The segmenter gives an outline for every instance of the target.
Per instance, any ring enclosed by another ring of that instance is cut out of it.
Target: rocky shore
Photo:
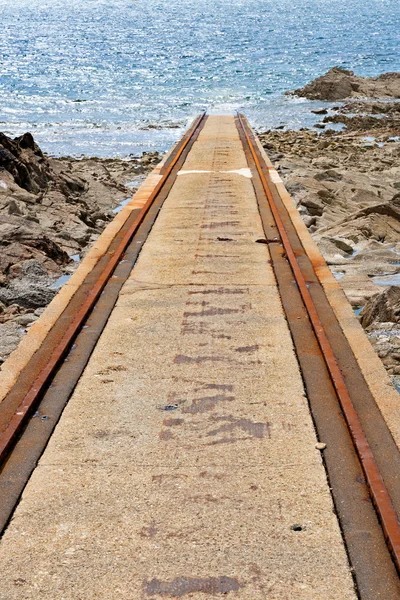
[[[313,111],[316,121],[314,130],[295,131],[275,129],[259,133],[259,137],[289,190],[307,226],[341,285],[389,373],[400,381],[400,101],[400,73],[390,73],[373,78],[358,77],[352,72],[334,66],[327,74],[290,94],[327,102],[326,106],[318,106]],[[0,364],[4,361],[79,263],[80,259],[112,218],[118,205],[129,199],[147,173],[160,159],[158,152],[125,160],[88,158],[79,160],[66,157],[58,159],[45,156],[28,133],[13,140],[0,133]]]
[[[377,77],[364,77],[358,76],[352,71],[335,66],[322,76],[312,81],[304,87],[286,93],[314,100],[320,100],[331,101],[342,100],[350,98],[368,98],[373,99],[400,98],[400,73],[396,72],[389,73],[385,73]]]
[[[129,160],[87,158],[80,160],[69,158],[54,159],[43,154],[30,133],[14,139],[0,134],[0,365],[17,345],[30,326],[40,315],[61,286],[73,272],[88,249],[112,218],[120,203],[130,198],[145,176],[160,159],[158,153],[148,153],[139,158],[133,157]]]
[[[400,287],[400,217],[400,102],[395,101],[400,95],[400,74],[393,73],[370,79],[357,77],[352,72],[336,68],[294,93],[313,99],[342,101],[338,105],[315,109],[316,119],[315,130],[288,131],[272,130],[258,134],[261,141],[296,203],[304,221],[349,299],[390,374],[400,375]],[[331,123],[340,124],[341,130],[331,129]]]

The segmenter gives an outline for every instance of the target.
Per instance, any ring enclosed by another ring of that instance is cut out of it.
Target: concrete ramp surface
[[[210,116],[192,147],[157,218],[85,370],[3,536],[0,546],[0,600],[47,599],[161,600],[165,598],[255,600],[354,600],[357,596],[331,494],[299,366],[272,266],[263,228],[249,164],[233,117]]]

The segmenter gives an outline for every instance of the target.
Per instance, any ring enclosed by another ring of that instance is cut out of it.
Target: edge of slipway
[[[383,364],[370,343],[366,334],[356,316],[340,284],[335,278],[322,255],[316,243],[311,236],[281,178],[268,157],[257,136],[254,137],[267,166],[271,182],[274,184],[296,230],[305,251],[314,266],[315,271],[342,330],[349,343],[366,382],[398,447],[400,447],[400,403],[399,394],[393,386]]]
[[[331,272],[320,251],[307,229],[291,197],[257,137],[255,136],[256,143],[265,161],[270,177],[288,212],[306,253],[314,265],[317,276],[323,287],[330,304],[357,360],[363,375],[392,434],[396,443],[400,448],[400,408],[399,395],[393,386],[380,359],[374,350],[367,337],[340,285]],[[0,403],[12,388],[19,375],[42,344],[49,332],[87,276],[106,253],[114,239],[129,217],[133,210],[142,208],[162,177],[161,171],[166,161],[173,151],[175,145],[148,176],[131,199],[107,226],[69,280],[56,295],[40,317],[33,325],[21,342],[1,366],[0,375]]]
[[[39,318],[31,327],[16,349],[8,357],[0,367],[0,404],[11,389],[19,375],[35,353],[42,345],[47,335],[68,305],[74,295],[89,274],[100,260],[107,252],[115,237],[125,224],[133,210],[142,208],[162,178],[161,170],[179,141],[173,145],[170,151],[165,154],[162,160],[149,174],[129,201],[107,226],[91,248],[69,280],[63,286],[53,299]]]

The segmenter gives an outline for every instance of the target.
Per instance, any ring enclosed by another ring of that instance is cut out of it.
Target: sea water
[[[0,0],[0,131],[13,136],[31,131],[43,149],[54,155],[125,156],[152,149],[165,150],[176,140],[193,117],[204,109],[214,112],[244,111],[256,128],[312,126],[318,118],[309,111],[319,104],[283,95],[285,91],[301,86],[336,65],[355,70],[357,74],[372,76],[399,69],[400,11],[398,0],[67,0]]]

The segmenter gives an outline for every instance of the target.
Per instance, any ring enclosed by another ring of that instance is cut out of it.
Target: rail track
[[[400,592],[398,574],[400,567],[400,524],[397,516],[400,512],[400,456],[399,451],[362,375],[350,346],[335,316],[312,264],[305,251],[277,190],[255,138],[243,115],[238,114],[237,125],[253,176],[261,216],[275,274],[303,376],[310,406],[318,436],[327,446],[324,458],[333,496],[356,581],[361,598],[398,598]]]
[[[21,494],[57,423],[66,404],[88,361],[92,351],[112,311],[122,286],[129,276],[150,230],[193,144],[197,138],[207,118],[204,112],[199,116],[168,157],[161,171],[162,176],[143,208],[134,210],[114,239],[107,252],[87,277],[51,330],[44,343],[21,372],[13,387],[0,404],[0,496],[2,500],[0,507],[0,533],[6,527]]]
[[[271,261],[300,367],[318,439],[326,444],[323,459],[359,597],[363,600],[400,598],[400,527],[398,519],[400,512],[400,453],[364,378],[348,341],[334,313],[318,275],[318,266],[309,258],[271,175],[271,168],[244,116],[237,114],[236,124],[250,170],[265,234],[258,242],[268,244]],[[43,345],[33,356],[0,406],[0,531],[6,528],[25,486],[43,451],[112,311],[121,288],[128,277],[151,228],[207,118],[204,114],[199,116],[163,166],[161,179],[143,208],[133,212],[113,241],[108,251],[86,278],[48,335]]]

